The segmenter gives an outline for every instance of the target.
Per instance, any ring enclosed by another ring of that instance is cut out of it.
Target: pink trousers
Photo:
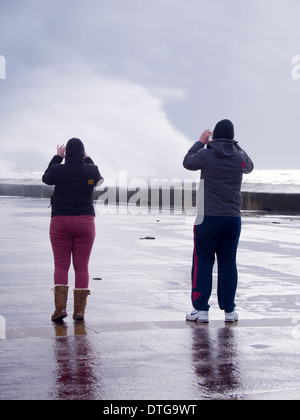
[[[84,289],[88,288],[89,282],[89,273],[88,269],[89,261],[95,237],[95,220],[94,216],[56,216],[51,219],[50,230],[50,238],[53,251],[55,268],[54,275],[54,285],[68,285],[68,274],[72,257],[75,274],[75,288],[80,289]]]

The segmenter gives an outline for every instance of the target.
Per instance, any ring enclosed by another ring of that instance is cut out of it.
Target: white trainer
[[[238,320],[238,314],[234,311],[230,313],[225,312],[225,322],[232,323],[237,322]]]
[[[207,311],[202,311],[194,310],[190,313],[186,314],[186,320],[189,321],[193,321],[201,323],[208,323],[209,321],[209,312]]]

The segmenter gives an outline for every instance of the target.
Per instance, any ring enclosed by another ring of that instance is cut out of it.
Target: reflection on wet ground
[[[213,321],[208,325],[200,325],[186,321],[126,323],[99,325],[87,323],[64,323],[50,327],[49,332],[42,337],[38,337],[34,330],[26,330],[27,337],[19,335],[1,342],[2,361],[0,367],[1,379],[0,394],[2,399],[113,400],[188,400],[223,399],[227,400],[250,399],[299,399],[300,393],[298,354],[300,349],[299,342],[293,335],[293,320],[265,320],[260,324],[259,320],[249,320],[228,326],[220,321]],[[31,385],[27,387],[28,379]]]
[[[60,325],[55,327],[57,339],[52,341],[53,347],[53,351],[56,367],[53,373],[55,380],[52,386],[52,390],[49,395],[49,399],[62,400],[93,400],[98,398],[101,394],[101,381],[94,372],[94,365],[99,363],[96,352],[91,341],[86,336],[85,325],[74,325],[74,337],[67,337],[67,325]]]
[[[239,355],[238,344],[235,337],[234,327],[227,327],[214,330],[207,328],[192,328],[192,335],[193,340],[192,351],[192,363],[197,377],[200,394],[204,398],[210,398],[212,394],[217,398],[223,398],[226,396],[243,394],[243,387],[239,365]]]

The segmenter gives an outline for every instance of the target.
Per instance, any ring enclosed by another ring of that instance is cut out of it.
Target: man
[[[190,150],[184,159],[183,165],[186,169],[194,171],[201,170],[201,178],[204,183],[204,218],[202,223],[196,223],[194,227],[194,251],[192,273],[192,302],[194,310],[186,316],[187,320],[205,323],[209,322],[209,301],[212,290],[212,274],[216,255],[218,263],[218,301],[220,309],[225,311],[225,322],[235,322],[239,319],[235,309],[235,297],[238,279],[236,256],[241,230],[241,187],[243,175],[251,173],[253,169],[253,164],[251,160],[234,139],[234,126],[230,120],[222,120],[216,126],[213,132],[206,130]]]

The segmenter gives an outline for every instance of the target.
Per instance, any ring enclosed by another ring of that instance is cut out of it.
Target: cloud
[[[42,170],[55,153],[57,144],[62,144],[72,137],[80,137],[86,144],[87,150],[99,165],[106,177],[115,177],[119,170],[127,170],[130,176],[140,176],[148,178],[160,176],[173,178],[183,173],[182,160],[190,144],[186,137],[171,125],[165,112],[162,100],[163,96],[171,97],[180,95],[176,90],[173,94],[170,90],[161,93],[160,98],[137,84],[98,73],[82,64],[78,64],[75,72],[72,68],[62,73],[53,69],[35,69],[24,87],[18,89],[10,94],[6,101],[9,109],[13,108],[13,112],[8,111],[0,129],[0,133],[8,161],[15,162],[15,170]]]
[[[27,164],[13,148],[17,139],[26,139],[25,148],[33,152],[27,158],[33,168],[46,157],[46,148],[50,147],[50,139],[43,148],[38,145],[41,135],[45,143],[51,131],[55,144],[59,136],[68,137],[70,127],[95,142],[94,135],[99,133],[130,162],[130,154],[142,137],[154,139],[144,143],[139,156],[149,159],[144,169],[158,171],[156,142],[166,145],[161,139],[169,138],[180,154],[180,144],[190,145],[205,128],[212,128],[220,118],[230,118],[235,122],[239,142],[250,152],[257,167],[298,167],[299,143],[295,136],[298,129],[298,100],[300,83],[291,78],[291,58],[300,53],[298,43],[300,29],[297,20],[300,9],[298,0],[252,0],[248,2],[236,0],[187,0],[154,0],[148,3],[137,0],[88,0],[84,3],[78,0],[51,1],[33,0],[16,0],[0,3],[0,24],[3,35],[0,44],[0,52],[7,60],[7,79],[0,82],[0,112],[2,116],[0,133],[8,149],[6,154],[18,166]],[[110,172],[120,163],[108,148],[105,159]],[[174,172],[178,161],[177,155],[173,163],[171,159],[162,169]],[[288,148],[281,148],[284,137],[295,152],[291,158]],[[164,146],[165,159],[169,159],[168,148]],[[133,125],[133,113],[137,117]]]

